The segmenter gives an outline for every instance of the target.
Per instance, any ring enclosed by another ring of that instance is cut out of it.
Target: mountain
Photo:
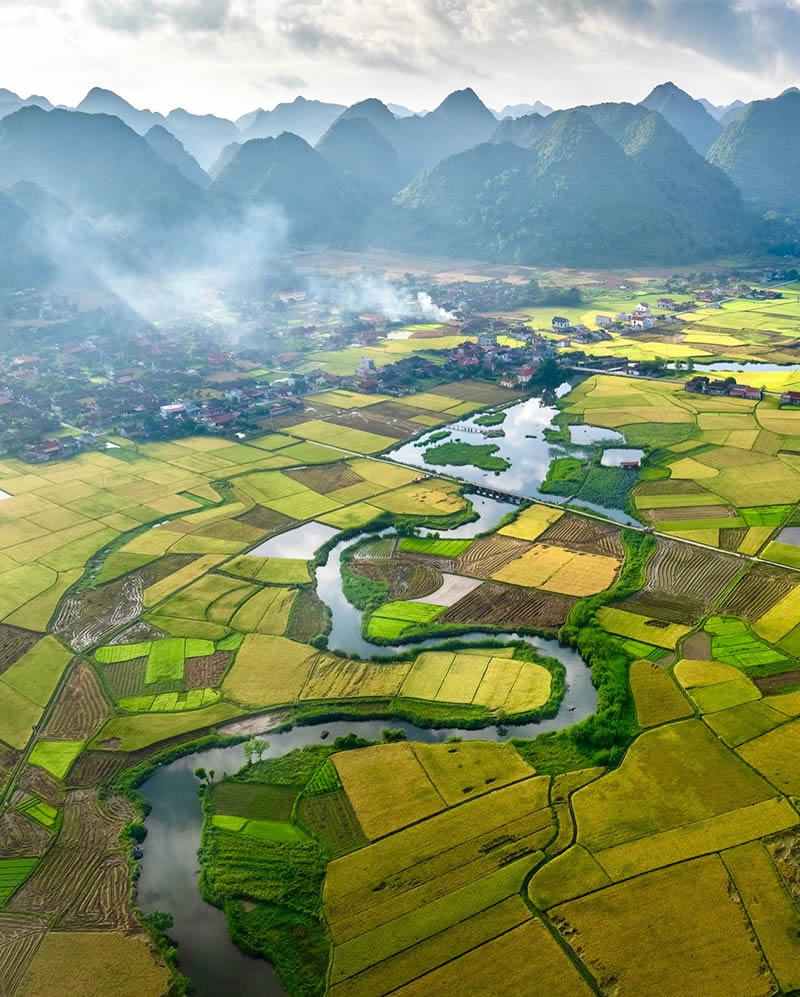
[[[198,224],[207,225],[213,216],[203,193],[173,166],[164,162],[145,140],[115,116],[63,110],[44,111],[36,107],[26,107],[0,121],[0,187],[25,180],[47,189],[86,219],[101,222],[107,238],[124,243],[147,259],[154,258],[161,251],[190,250],[189,229]]]
[[[739,119],[730,124],[707,152],[709,161],[724,170],[741,191],[745,199],[761,210],[773,210],[785,214],[797,214],[800,210],[800,93],[788,92],[779,97],[751,103]]]
[[[40,287],[46,284],[56,275],[57,269],[46,248],[46,238],[44,232],[35,225],[25,211],[21,208],[4,192],[0,190],[0,243],[4,247],[0,257],[0,287],[18,289],[30,286]]]
[[[596,108],[575,109],[500,124],[493,141],[446,159],[416,179],[395,197],[400,238],[409,249],[427,246],[427,252],[472,253],[488,258],[530,264],[593,265],[626,265],[638,262],[664,262],[706,257],[734,245],[742,245],[750,230],[738,193],[720,172],[707,164],[661,116],[630,105],[600,105]],[[499,133],[511,134],[510,124],[528,139],[527,147],[499,139]],[[676,179],[669,179],[673,162]]]
[[[271,112],[262,109],[245,116],[246,125],[240,125],[245,141],[259,138],[276,137],[284,132],[290,132],[299,136],[314,145],[345,109],[344,105],[311,100],[299,96],[290,103],[279,103]]]
[[[358,184],[363,184],[377,193],[391,196],[408,182],[410,176],[399,164],[394,147],[368,119],[359,117],[340,117],[325,134],[316,145],[316,149],[334,170]]]
[[[157,124],[166,125],[164,117],[160,114],[147,109],[141,110],[136,108],[127,101],[112,91],[94,86],[77,106],[75,110],[89,114],[103,114],[116,116],[137,133],[143,135],[152,127]]]
[[[377,99],[371,98],[351,106],[342,113],[341,118],[364,118],[393,145],[400,167],[412,176],[431,166],[445,157],[487,140],[497,125],[495,117],[470,88],[452,93],[433,111],[420,116],[395,117],[387,106]]]
[[[232,142],[224,147],[208,171],[208,176],[212,179],[216,179],[219,174],[232,160],[241,147],[242,142]]]
[[[507,117],[498,124],[490,139],[493,143],[498,144],[509,142],[527,148],[532,147],[543,133],[548,126],[545,117],[537,113],[533,113],[516,118]]]
[[[208,169],[215,160],[224,146],[230,143],[241,139],[241,133],[232,121],[209,114],[205,115],[196,115],[179,108],[170,111],[164,123],[166,128],[178,138],[185,148],[198,162],[203,169]]]
[[[38,106],[45,110],[50,110],[53,106],[47,98],[39,95],[32,95],[26,98],[22,98],[17,94],[5,88],[0,88],[0,118],[4,117],[9,114],[25,106]]]
[[[392,103],[388,103],[386,106],[395,117],[399,118],[412,116],[418,114],[423,114],[427,113],[426,111],[418,112],[412,110],[402,105]]]
[[[544,117],[553,112],[553,108],[537,100],[534,104],[526,104],[506,105],[500,112],[492,112],[498,120],[502,120],[507,117],[516,118],[533,114],[538,114]]]
[[[204,189],[210,182],[210,177],[199,165],[195,159],[188,153],[180,141],[170,132],[161,125],[155,125],[144,136],[146,142],[161,159],[177,168],[181,174],[197,186]]]
[[[674,128],[686,137],[690,144],[703,155],[722,132],[722,126],[702,105],[672,83],[668,82],[654,88],[648,96],[640,102],[643,107],[660,112]]]
[[[353,245],[367,209],[364,194],[354,189],[347,180],[331,167],[325,158],[300,137],[286,132],[276,138],[256,139],[244,143],[212,182],[210,192],[213,197],[244,215],[251,209],[276,208],[288,223],[288,237],[294,244],[345,246]]]

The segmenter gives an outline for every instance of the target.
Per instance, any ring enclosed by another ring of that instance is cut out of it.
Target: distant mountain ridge
[[[648,109],[658,111],[675,129],[683,134],[694,148],[703,155],[722,132],[722,125],[706,109],[702,104],[670,81],[656,87],[640,103]]]

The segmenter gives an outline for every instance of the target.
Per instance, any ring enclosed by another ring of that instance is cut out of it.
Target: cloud
[[[98,26],[115,31],[133,34],[140,34],[157,28],[170,27],[183,31],[202,33],[222,33],[229,29],[243,26],[244,19],[232,9],[232,0],[88,0],[88,14]]]
[[[299,76],[288,74],[277,74],[266,78],[265,82],[272,85],[281,87],[288,90],[300,90],[308,87],[308,82],[303,78]]]

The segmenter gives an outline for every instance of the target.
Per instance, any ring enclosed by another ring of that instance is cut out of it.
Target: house
[[[497,334],[492,332],[485,331],[480,333],[478,336],[478,345],[481,347],[497,346]]]
[[[609,316],[599,314],[595,316],[595,323],[598,327],[603,328],[608,328],[612,326],[613,322],[612,318]]]
[[[736,384],[731,386],[729,393],[731,397],[740,397],[752,400],[756,400],[760,401],[762,398],[762,392],[760,388],[747,385]]]
[[[786,391],[781,396],[781,404],[800,406],[800,392],[794,391]]]
[[[629,460],[627,461],[620,461],[619,467],[623,469],[640,469],[640,460]]]
[[[500,378],[498,382],[500,387],[512,389],[516,386],[516,382],[514,378],[509,376],[505,376]]]
[[[529,383],[534,373],[534,366],[526,365],[519,368],[516,374],[516,380],[517,384],[525,384]]]
[[[707,387],[707,393],[711,395],[727,395],[730,387],[724,380],[715,380],[714,381],[710,381]]]
[[[646,302],[639,302],[635,307],[635,314],[640,316],[645,315],[650,315],[651,311],[650,304]]]
[[[559,316],[554,316],[552,319],[551,326],[554,331],[564,331],[571,328],[571,323],[567,318]]]
[[[374,360],[371,358],[362,356],[359,361],[358,367],[356,373],[359,375],[368,375],[376,373],[376,366]]]
[[[631,317],[631,313],[617,313],[614,318],[614,322],[623,323],[630,321]]]
[[[629,376],[641,376],[642,374],[641,365],[638,363],[628,363],[622,370],[623,373]]]
[[[649,313],[638,313],[633,315],[630,321],[631,328],[637,330],[645,330],[653,328],[655,324],[655,319]]]
[[[667,311],[675,310],[676,306],[676,302],[671,297],[663,297],[658,299],[656,305],[657,309]]]
[[[167,419],[185,415],[186,410],[185,405],[179,403],[160,406],[159,411],[162,418]]]
[[[696,376],[686,382],[684,386],[685,390],[696,393],[704,393],[706,392],[709,381],[708,377]]]

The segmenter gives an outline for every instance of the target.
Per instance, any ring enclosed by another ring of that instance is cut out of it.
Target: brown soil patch
[[[419,424],[382,418],[372,415],[372,406],[365,408],[361,408],[348,411],[340,411],[326,420],[327,422],[372,433],[397,439],[406,439],[421,429]]]
[[[464,400],[488,405],[499,404],[517,400],[521,397],[521,393],[513,390],[502,388],[491,382],[468,379],[452,384],[446,384],[435,388],[429,389],[429,393],[449,397],[454,397]]]
[[[36,796],[53,806],[62,806],[65,794],[63,788],[56,778],[38,766],[27,764],[24,768],[20,777],[19,784],[20,788],[31,795]]]
[[[186,689],[206,688],[218,685],[227,669],[231,659],[231,651],[217,651],[210,655],[186,658],[184,668],[184,676]]]
[[[0,816],[0,841],[2,841],[2,854],[4,858],[43,856],[52,841],[52,834],[41,824],[17,810],[8,808]]]
[[[722,550],[735,552],[736,551],[748,532],[746,528],[722,528],[719,532],[719,545]]]
[[[756,686],[764,693],[771,693],[781,691],[787,687],[800,685],[800,669],[796,669],[791,671],[762,677],[753,679]]]
[[[35,952],[49,925],[45,919],[17,913],[5,912],[0,914],[0,994],[4,997],[10,997],[16,990]]]
[[[681,646],[681,657],[694,660],[712,660],[711,636],[704,632],[698,631],[684,640]]]

